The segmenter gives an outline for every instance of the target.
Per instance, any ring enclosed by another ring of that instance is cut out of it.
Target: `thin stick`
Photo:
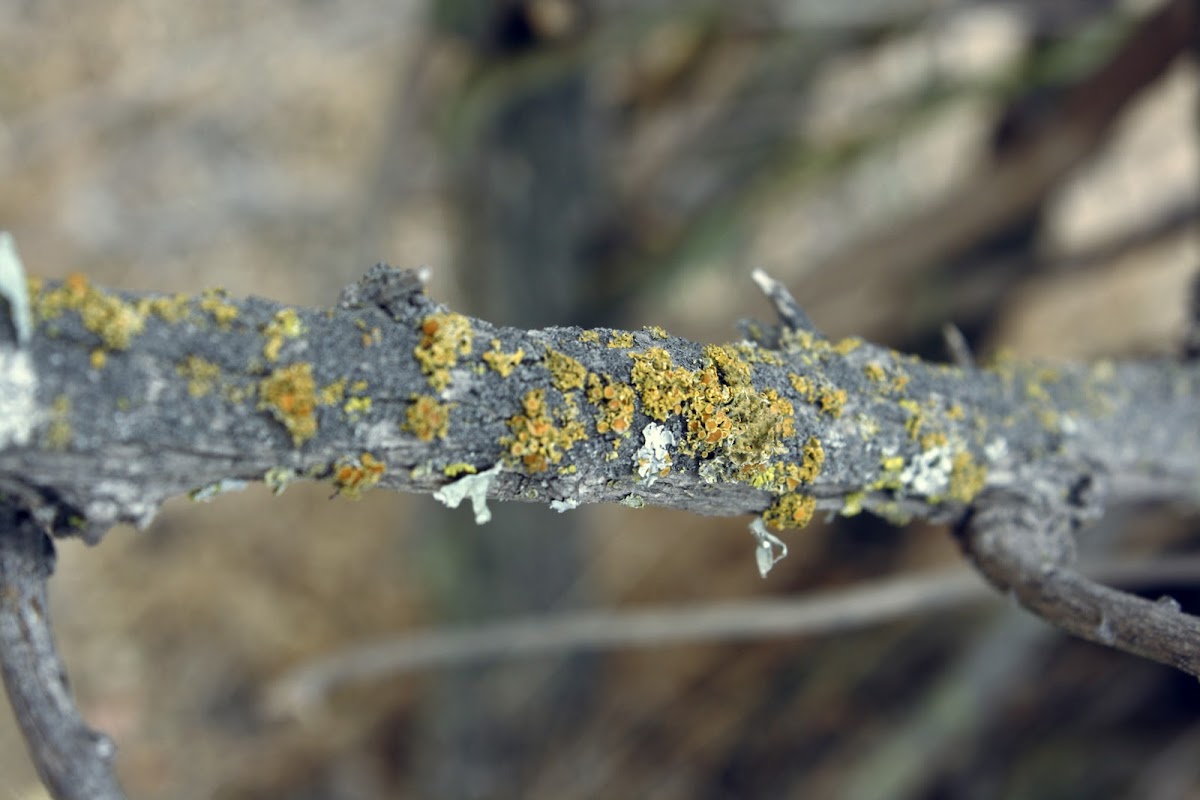
[[[91,729],[81,718],[68,687],[64,666],[55,646],[47,612],[46,584],[55,564],[53,544],[31,519],[9,507],[0,505],[0,673],[35,767],[51,796],[57,800],[116,800],[124,797],[111,766],[116,747],[107,736]]]

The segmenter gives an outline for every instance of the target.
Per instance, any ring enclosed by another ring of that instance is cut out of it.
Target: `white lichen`
[[[645,426],[642,432],[644,444],[632,457],[637,474],[646,481],[648,487],[672,466],[672,460],[668,448],[676,443],[674,434],[661,425],[651,422]]]
[[[578,500],[569,498],[564,500],[552,500],[550,503],[550,508],[560,513],[577,508],[580,504]]]
[[[0,298],[7,300],[9,313],[16,336],[16,342],[19,346],[29,341],[32,331],[32,325],[27,283],[22,263],[16,250],[12,235],[6,231],[0,231]]]
[[[492,468],[472,475],[468,475],[443,487],[433,494],[433,497],[452,509],[457,508],[464,499],[471,499],[476,525],[486,524],[491,518],[491,512],[487,505],[487,492],[491,482],[501,470],[502,464],[498,462]]]
[[[768,531],[762,518],[758,517],[750,523],[749,528],[756,541],[755,558],[761,577],[765,579],[775,564],[787,556],[788,550],[786,544],[778,537]]]
[[[915,456],[900,474],[900,480],[911,493],[927,497],[941,494],[948,490],[953,464],[951,447],[947,445],[931,448]]]

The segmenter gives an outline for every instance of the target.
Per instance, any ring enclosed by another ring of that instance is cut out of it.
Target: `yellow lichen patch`
[[[298,338],[305,332],[305,328],[297,312],[293,309],[284,309],[277,312],[269,323],[262,327],[262,332],[266,340],[263,349],[263,355],[269,361],[277,361],[280,351],[286,340]]]
[[[169,323],[177,323],[186,319],[190,312],[191,299],[187,294],[179,293],[169,297],[143,298],[137,301],[138,310],[144,317],[152,314]]]
[[[956,403],[951,405],[946,411],[946,415],[949,420],[960,421],[965,418],[965,412],[962,406]]]
[[[817,406],[821,411],[836,419],[840,417],[848,398],[847,392],[842,389],[837,389],[823,384],[812,378],[789,372],[788,377],[793,389],[807,402]]]
[[[360,318],[355,321],[355,326],[362,332],[361,339],[362,347],[367,348],[380,344],[382,340],[382,330],[377,326],[369,326]]]
[[[670,337],[663,328],[659,326],[644,326],[643,330],[650,334],[652,337],[660,339],[666,339]]]
[[[810,437],[805,446],[803,454],[803,459],[799,474],[800,480],[805,483],[812,483],[819,475],[824,465],[825,453],[820,441],[815,437]]]
[[[917,440],[924,422],[924,417],[922,413],[920,405],[915,400],[907,399],[899,400],[897,404],[909,414],[905,424],[906,431],[912,440]]]
[[[456,462],[443,467],[443,474],[451,478],[458,477],[464,475],[477,473],[477,468],[472,464],[465,462]]]
[[[633,347],[634,343],[634,338],[632,333],[628,332],[613,332],[607,344],[607,348],[620,349]]]
[[[85,328],[100,337],[104,347],[110,350],[123,350],[128,348],[133,337],[144,329],[145,315],[137,305],[126,302],[117,295],[109,294],[91,285],[83,274],[75,273],[66,278],[62,284],[51,290],[38,293],[32,303],[34,313],[41,319],[52,319],[69,310],[76,312]]]
[[[345,396],[346,378],[341,378],[321,388],[318,394],[318,400],[321,405],[326,406],[331,406],[336,405],[342,402]]]
[[[642,399],[643,409],[648,416],[663,422],[671,415],[681,413],[696,382],[693,373],[681,367],[674,367],[670,354],[661,348],[653,347],[642,353],[633,353],[629,356],[635,361],[631,373],[631,379]],[[717,376],[713,372],[714,384]]]
[[[205,396],[214,390],[220,375],[220,370],[219,366],[199,356],[192,355],[187,357],[176,366],[176,373],[188,380],[188,392],[191,397],[197,398]]]
[[[501,349],[501,343],[499,339],[492,339],[490,342],[491,350],[483,353],[482,358],[488,366],[502,377],[508,377],[525,356],[522,348],[510,353],[504,353]]]
[[[512,435],[501,439],[501,443],[507,447],[510,456],[520,461],[528,471],[533,473],[546,471],[550,464],[559,464],[564,453],[572,448],[575,442],[585,440],[587,436],[582,424],[568,415],[561,426],[555,424],[546,407],[544,389],[535,389],[527,392],[522,401],[523,414],[513,416],[507,421]]]
[[[386,472],[386,464],[375,458],[370,452],[364,452],[356,459],[342,458],[334,466],[332,480],[339,494],[351,499],[358,499],[362,492],[376,485]]]
[[[587,329],[580,332],[578,339],[581,343],[595,344],[599,344],[599,332],[593,329]]]
[[[803,528],[811,522],[816,506],[816,501],[812,496],[793,492],[779,496],[772,505],[763,514],[762,519],[768,525],[777,529],[784,529]]]
[[[933,432],[921,436],[920,443],[923,450],[929,450],[937,448],[944,447],[948,444],[948,438],[946,434],[942,432]]]
[[[720,375],[727,385],[734,388],[742,388],[751,386],[751,366],[739,356],[735,350],[730,346],[707,345],[703,351],[704,356],[709,359],[718,370]]]
[[[449,421],[449,413],[454,404],[441,404],[434,397],[426,395],[414,395],[406,412],[406,421],[401,425],[402,429],[416,435],[420,440],[428,442],[436,438],[445,438],[448,433]]]
[[[587,371],[580,362],[564,354],[547,347],[543,360],[544,364],[551,375],[551,383],[559,390],[564,392],[576,389],[582,389],[587,375]]]
[[[859,347],[863,344],[863,340],[858,337],[847,337],[834,344],[832,348],[835,353],[845,356]]]
[[[210,315],[221,330],[229,330],[233,321],[237,318],[239,311],[236,306],[225,301],[227,294],[222,288],[206,289],[202,294],[199,303],[200,309]]]
[[[588,375],[587,400],[599,408],[596,420],[596,431],[601,434],[614,433],[620,435],[627,435],[632,424],[635,407],[635,393],[632,387],[622,383],[615,383],[607,377],[603,378],[593,373]]]
[[[988,471],[986,465],[978,464],[970,452],[964,450],[955,454],[953,458],[949,484],[948,497],[953,500],[964,503],[970,503],[983,489],[985,485]]]
[[[452,312],[427,315],[420,326],[421,340],[414,349],[414,355],[433,388],[441,392],[450,382],[449,370],[457,364],[460,356],[470,355],[473,337],[469,319],[463,315]]]
[[[54,450],[64,450],[69,446],[73,433],[70,420],[71,408],[70,398],[63,393],[55,397],[52,404],[52,417],[46,433],[48,447]]]
[[[314,436],[317,430],[317,421],[315,413],[318,398],[310,364],[306,362],[298,362],[275,370],[258,384],[258,409],[269,411],[282,423],[291,435],[295,446],[299,446]]]
[[[357,420],[360,416],[369,412],[372,407],[372,399],[369,397],[349,397],[343,405],[343,411],[351,421]]]
[[[97,348],[92,350],[89,356],[89,362],[91,367],[96,370],[100,370],[107,364],[107,354],[105,350],[101,348]]]
[[[350,384],[349,391],[353,394],[361,394],[367,391],[369,385],[367,381],[360,379]]]
[[[872,382],[879,383],[883,383],[886,379],[886,371],[879,363],[872,362],[867,364],[863,368],[863,372]]]

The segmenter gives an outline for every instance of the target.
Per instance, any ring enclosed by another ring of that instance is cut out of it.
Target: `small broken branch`
[[[1072,517],[1065,493],[1031,492],[989,492],[979,499],[959,530],[964,549],[978,570],[1001,591],[1011,592],[1022,606],[1051,623],[1082,638],[1169,665],[1200,677],[1200,618],[1183,613],[1176,601],[1165,597],[1155,602],[1101,585],[1078,572],[1073,566]]]
[[[7,693],[37,771],[52,796],[61,800],[114,800],[124,797],[113,772],[114,743],[107,736],[88,727],[76,710],[66,679],[65,668],[55,646],[47,611],[46,582],[54,568],[54,543],[27,514],[0,503],[0,667]]]

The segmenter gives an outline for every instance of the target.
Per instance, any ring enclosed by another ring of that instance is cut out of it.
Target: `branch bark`
[[[52,796],[64,800],[113,800],[124,797],[111,767],[116,747],[107,736],[88,727],[76,709],[67,684],[65,670],[54,643],[47,612],[46,583],[54,568],[54,544],[28,515],[0,503],[0,667],[7,693],[37,771]]]

